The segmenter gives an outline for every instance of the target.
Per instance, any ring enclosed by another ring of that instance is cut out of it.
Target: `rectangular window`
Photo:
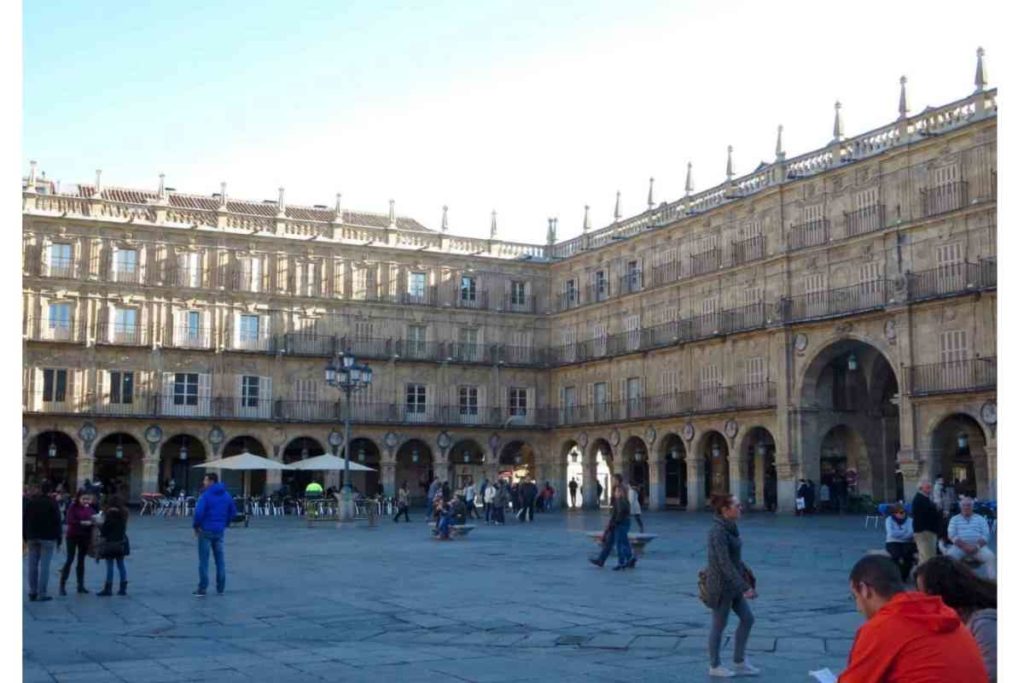
[[[941,332],[940,341],[940,359],[942,363],[956,363],[967,359],[967,334],[965,330],[950,330]]]
[[[406,414],[423,415],[426,413],[427,398],[427,389],[425,385],[419,384],[408,384],[406,387]]]
[[[43,402],[60,402],[66,401],[67,379],[67,369],[43,369]]]
[[[628,315],[624,317],[624,328],[627,334],[627,350],[635,350],[640,348],[641,340],[640,315]]]
[[[870,209],[876,206],[878,202],[878,188],[868,188],[857,193],[854,198],[854,208],[859,211],[862,210]]]
[[[638,261],[633,261],[627,262],[627,269],[628,291],[633,292],[639,291],[642,287],[642,272]]]
[[[592,326],[592,354],[596,357],[604,356],[607,352],[607,331],[604,323],[596,322]]]
[[[49,245],[48,255],[49,263],[49,270],[48,275],[52,277],[72,277],[73,271],[73,249],[71,244],[59,243],[54,243]]]
[[[256,376],[243,376],[241,384],[242,394],[241,399],[243,408],[255,408],[259,407],[260,401],[260,377]]]
[[[239,290],[251,292],[260,292],[262,289],[262,260],[258,257],[244,257],[239,260]]]
[[[512,361],[519,363],[526,363],[530,361],[532,349],[532,332],[524,330],[516,330],[512,332],[511,345],[508,350]]]
[[[477,297],[476,279],[474,277],[463,275],[460,280],[460,300],[464,302],[475,302]]]
[[[72,309],[70,303],[51,303],[48,307],[48,319],[47,323],[50,338],[55,339],[70,339],[72,328]]]
[[[138,310],[134,308],[114,308],[113,340],[122,343],[138,343],[138,329],[137,322]]]
[[[133,403],[134,388],[134,371],[111,371],[109,376],[110,378],[110,398],[109,402],[112,404],[129,404]]]
[[[199,311],[186,311],[186,331],[188,340],[192,343],[199,343],[201,332],[201,315]]]
[[[597,301],[602,301],[606,299],[608,295],[608,285],[606,272],[602,269],[595,272],[595,288]]]
[[[179,276],[176,283],[178,286],[182,286],[196,288],[201,286],[201,275],[199,266],[200,254],[197,252],[186,252],[178,254],[178,260]]]
[[[598,382],[593,385],[593,401],[596,406],[602,406],[607,404],[608,397],[607,382]]]
[[[563,388],[563,404],[565,408],[573,408],[577,405],[576,392],[576,386],[567,386]]]
[[[426,355],[427,345],[426,336],[427,338],[427,328],[423,325],[409,325],[407,329],[407,353],[415,357],[422,357]]]
[[[173,384],[173,404],[176,406],[198,406],[199,390],[199,375],[196,373],[175,373]]]
[[[116,281],[120,281],[133,282],[137,280],[138,266],[138,251],[130,249],[117,249],[115,252],[115,277]]]
[[[474,416],[478,415],[478,388],[474,386],[461,386],[459,389],[459,412],[460,416]]]
[[[512,306],[523,306],[527,305],[526,283],[525,281],[511,281],[510,292],[510,302]]]
[[[880,264],[877,262],[869,262],[861,265],[859,269],[859,290],[862,295],[877,295],[883,292],[883,283],[881,275]]]
[[[527,416],[527,391],[525,388],[513,387],[509,389],[508,398],[508,412],[509,416]]]
[[[303,403],[308,403],[315,402],[318,398],[318,381],[313,379],[295,380],[294,387],[296,401]]]
[[[569,307],[575,306],[578,300],[578,293],[577,282],[575,278],[564,281],[564,293],[566,306]]]
[[[626,386],[627,399],[628,403],[629,416],[633,417],[639,415],[641,411],[641,379],[638,377],[632,377],[627,379]]]
[[[425,298],[426,294],[427,274],[424,272],[410,272],[408,282],[408,293],[411,298],[415,300],[421,300]]]
[[[260,335],[260,319],[258,315],[239,315],[239,340],[243,345],[256,343]]]
[[[766,370],[765,359],[762,357],[755,357],[746,359],[746,384],[760,384],[766,382]]]

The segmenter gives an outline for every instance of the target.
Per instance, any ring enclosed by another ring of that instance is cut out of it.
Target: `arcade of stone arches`
[[[608,503],[612,474],[619,473],[638,486],[645,508],[703,509],[711,492],[732,491],[749,507],[772,510],[792,506],[796,477],[811,479],[817,486],[855,479],[857,490],[881,502],[911,497],[918,476],[941,476],[973,495],[994,495],[995,473],[994,427],[983,424],[978,406],[953,403],[930,408],[932,417],[912,419],[915,407],[901,392],[891,360],[876,346],[860,340],[839,339],[812,354],[793,395],[789,418],[795,427],[790,437],[795,463],[777,463],[778,433],[776,413],[740,415],[726,421],[707,418],[659,430],[648,424],[642,437],[615,429],[566,437],[534,432],[526,438],[490,434],[438,435],[355,434],[351,446],[354,460],[375,470],[352,474],[353,485],[362,492],[392,494],[405,482],[415,503],[421,502],[432,478],[438,476],[458,486],[500,476],[512,480],[528,477],[556,486],[558,506],[593,507]],[[324,434],[294,432],[273,446],[263,430],[238,431],[214,446],[208,437],[209,425],[194,424],[178,429],[166,424],[159,443],[148,443],[138,424],[126,430],[102,430],[84,442],[80,424],[40,423],[35,430],[26,426],[23,436],[25,477],[65,481],[69,488],[90,479],[102,481],[134,502],[145,492],[165,491],[169,484],[192,495],[199,487],[202,470],[192,468],[206,460],[248,452],[290,463],[333,450]],[[253,472],[252,491],[301,491],[312,477],[323,477],[323,484],[338,486],[340,473]],[[241,490],[242,473],[224,471],[228,488]],[[913,443],[917,461],[902,459],[901,440]],[[913,421],[926,429],[915,438]],[[575,481],[575,501],[570,495],[570,482]]]

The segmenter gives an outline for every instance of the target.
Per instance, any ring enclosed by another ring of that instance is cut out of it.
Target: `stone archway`
[[[268,452],[261,441],[257,438],[250,435],[238,435],[226,442],[222,452],[224,458],[248,452],[263,457],[268,457]],[[220,479],[231,492],[241,495],[244,491],[245,472],[226,470],[218,470]],[[263,471],[253,471],[249,473],[250,479],[250,491],[254,494],[267,489],[267,473]]]
[[[200,493],[202,478],[202,472],[193,469],[194,466],[205,461],[207,457],[205,446],[200,439],[190,434],[181,433],[166,439],[161,446],[158,485],[160,491],[168,495],[177,495],[182,491],[188,496],[194,496]]]
[[[367,437],[357,437],[352,439],[351,446],[353,455],[352,462],[373,468],[373,472],[350,472],[350,478],[354,490],[371,497],[380,494],[379,487],[382,483],[381,471],[382,463],[381,452],[375,441]],[[343,472],[338,472],[339,476],[343,477]],[[343,478],[338,480],[343,484]]]
[[[627,439],[623,445],[622,452],[627,474],[627,484],[637,486],[641,503],[645,508],[649,505],[651,480],[650,471],[650,461],[647,446],[639,436],[632,436]]]
[[[23,461],[24,483],[50,481],[54,487],[63,482],[66,490],[72,494],[78,489],[78,463],[79,455],[77,446],[73,438],[64,432],[56,429],[41,432],[30,439]]]
[[[580,509],[583,504],[583,497],[580,492],[584,482],[585,464],[583,451],[575,440],[567,440],[560,449],[561,456],[566,468],[565,473],[565,487],[564,496],[565,506],[570,509]],[[572,495],[571,482],[575,482],[576,495]]]
[[[741,442],[737,455],[740,459],[741,477],[739,496],[745,504],[755,509],[774,511],[777,507],[778,496],[775,457],[776,446],[774,437],[767,428],[757,426],[748,430]]]
[[[701,438],[697,451],[703,469],[704,491],[704,504],[705,506],[713,493],[728,493],[732,491],[729,468],[729,450],[726,438],[719,432],[712,430],[704,434]]]
[[[854,468],[858,491],[879,501],[896,499],[897,455],[900,447],[899,400],[899,380],[889,359],[883,351],[863,339],[845,338],[830,343],[816,353],[804,372],[800,385],[798,420],[799,434],[799,457],[803,477],[813,482],[817,488],[825,478],[836,479],[833,462],[841,462],[842,454],[830,455],[829,450],[844,444],[852,445],[844,434],[838,442],[826,444],[826,437],[837,427],[842,426],[854,433],[863,444],[863,456]],[[830,466],[826,472],[821,469],[824,464]]]
[[[815,486],[815,501],[819,498],[820,483],[824,483],[830,488],[830,496],[836,499],[836,509],[845,510],[850,496],[865,493],[864,489],[874,478],[874,467],[865,441],[858,432],[847,425],[841,424],[831,428],[822,439],[819,465],[820,481],[811,480]]]
[[[588,450],[589,461],[593,463],[595,481],[585,482],[585,506],[590,507],[604,506],[609,504],[611,493],[611,485],[614,461],[613,463],[612,447],[608,440],[601,438],[593,440]]]
[[[143,446],[133,435],[123,432],[117,432],[104,436],[98,443],[94,451],[94,480],[102,484],[104,495],[117,495],[127,502],[135,502],[141,499],[141,494],[149,491],[144,491],[144,462],[145,452]]]
[[[987,439],[984,430],[975,418],[965,413],[958,412],[945,417],[936,425],[931,434],[931,450],[937,465],[937,474],[943,477],[945,484],[954,486],[959,494],[975,497],[986,497],[990,495],[990,480],[986,447]]]
[[[504,445],[500,450],[498,462],[499,466],[499,477],[507,478],[513,484],[522,479],[535,479],[537,475],[537,467],[535,451],[531,445],[521,440],[513,440]]]
[[[426,504],[426,495],[434,475],[434,465],[431,446],[425,441],[414,437],[402,443],[396,453],[396,482],[398,487],[405,483],[410,496],[410,505],[421,506]]]
[[[321,455],[326,452],[325,448],[317,439],[306,436],[292,438],[283,448],[281,452],[281,461],[287,465]],[[328,472],[305,471],[299,470],[291,471],[287,470],[282,472],[283,485],[291,496],[297,497],[302,496],[306,488],[313,480],[324,486]]]
[[[662,437],[657,450],[664,470],[663,484],[664,488],[663,494],[666,507],[686,509],[688,501],[686,455],[685,445],[679,434],[669,433]]]

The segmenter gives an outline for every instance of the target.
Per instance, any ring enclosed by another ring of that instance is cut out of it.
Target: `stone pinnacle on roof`
[[[785,160],[785,152],[783,148],[782,137],[783,129],[783,125],[779,124],[777,128],[777,136],[775,152],[776,160],[780,162]]]
[[[727,148],[727,162],[726,175],[727,181],[731,181],[734,176],[732,155],[733,151],[733,146],[729,145]]]
[[[583,232],[586,233],[590,230],[591,226],[589,214],[589,205],[585,205],[584,217],[583,222]]]
[[[687,162],[687,169],[684,190],[686,196],[688,196],[692,193],[694,188],[693,184],[692,173],[692,162]]]
[[[165,174],[160,172],[159,176],[158,197],[160,201],[166,200],[165,179]]]
[[[844,137],[844,128],[841,113],[842,103],[837,100],[834,106],[835,110],[833,130],[833,141],[836,142],[841,141]]]
[[[557,218],[548,218],[548,226],[547,241],[549,246],[555,244],[557,237]]]
[[[30,160],[30,168],[29,172],[28,181],[30,185],[34,185],[36,178],[37,162],[34,160]]]
[[[444,205],[442,208],[441,233],[447,233],[448,229],[448,205]]]
[[[900,78],[899,116],[900,119],[905,119],[908,114],[908,106],[906,90],[907,77],[903,74]]]
[[[339,220],[343,217],[342,202],[341,204],[342,193],[338,192],[336,193],[335,210],[335,215],[337,220]]]
[[[389,227],[396,227],[395,202],[392,198],[389,202],[388,217],[389,223]]]
[[[652,209],[654,206],[653,190],[654,184],[654,179],[652,176],[649,180],[649,190],[647,200],[648,210]]]
[[[490,235],[490,239],[495,239],[497,234],[496,210],[492,210],[491,214]]]
[[[615,222],[619,221],[621,217],[621,192],[617,190],[616,193],[616,198],[613,213],[613,217]]]
[[[93,195],[98,197],[101,195],[102,187],[101,176],[102,178],[102,169],[96,169],[95,176],[95,184],[94,188]]]
[[[985,52],[983,47],[978,47],[976,52],[977,56],[976,69],[974,81],[976,90],[975,93],[979,93],[985,90],[987,83],[987,72],[984,59]]]
[[[219,208],[226,209],[227,205],[227,201],[226,182],[222,181],[220,184],[220,189]]]
[[[278,194],[278,198],[277,207],[279,215],[284,215],[286,210],[285,199],[285,187],[279,187]]]

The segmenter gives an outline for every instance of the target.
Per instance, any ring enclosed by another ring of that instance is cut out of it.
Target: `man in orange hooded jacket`
[[[868,620],[858,631],[848,659],[848,665],[839,678],[839,683],[884,683],[888,682],[941,683],[987,683],[988,679],[978,647],[971,634],[962,624],[956,612],[944,604],[940,597],[905,591],[897,565],[887,556],[869,554],[855,564],[850,574],[850,588],[859,610]]]

